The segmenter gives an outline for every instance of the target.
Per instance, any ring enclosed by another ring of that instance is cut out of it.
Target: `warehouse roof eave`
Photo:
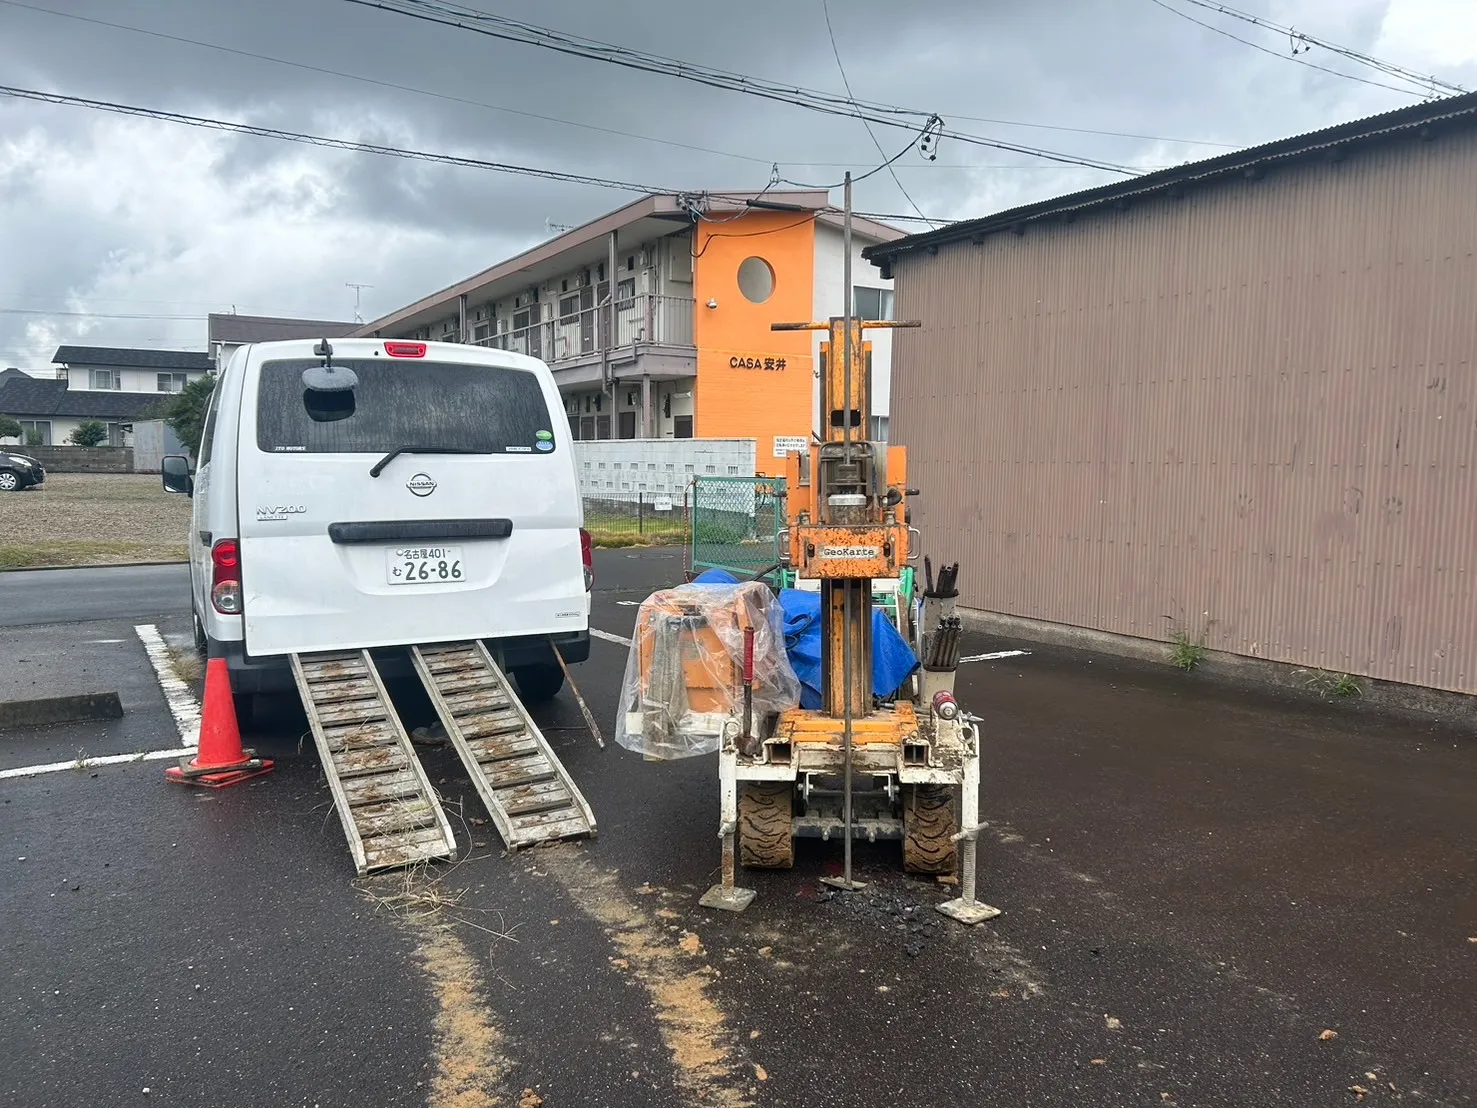
[[[991,234],[1009,231],[1020,234],[1030,223],[1095,209],[1127,208],[1134,200],[1157,194],[1173,194],[1188,187],[1236,177],[1258,177],[1273,165],[1311,157],[1340,161],[1349,149],[1408,135],[1430,141],[1446,127],[1477,125],[1477,93],[1467,93],[1407,107],[1211,158],[1042,201],[868,247],[863,252],[865,258],[887,271],[898,256],[921,250],[934,253],[942,245],[968,240],[978,243]]]

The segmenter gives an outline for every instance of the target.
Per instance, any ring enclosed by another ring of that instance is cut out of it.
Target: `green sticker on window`
[[[553,436],[551,431],[545,430],[538,430],[536,433],[536,438],[540,440],[547,441],[552,440]]]

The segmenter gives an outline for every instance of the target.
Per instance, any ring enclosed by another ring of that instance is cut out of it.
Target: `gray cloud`
[[[825,184],[880,160],[861,123],[459,32],[335,0],[36,0],[39,6],[290,60],[285,65],[0,4],[0,82],[290,129],[686,188],[758,188],[776,160],[786,178]],[[202,315],[209,306],[343,316],[353,303],[344,281],[368,281],[367,314],[389,309],[546,236],[545,222],[575,223],[625,201],[622,193],[204,132],[0,98],[0,308]],[[881,0],[830,0],[838,48],[857,96],[941,112],[956,129],[1126,164],[1168,164],[1214,154],[1219,148],[972,121],[971,116],[1224,143],[1255,143],[1413,101],[1254,52],[1141,0],[1058,0],[1050,4],[940,0],[903,6]],[[527,17],[548,26],[771,79],[842,91],[819,0],[753,0],[745,4],[658,0],[624,5],[588,0],[543,0]],[[946,141],[934,166],[911,153],[898,162],[897,174],[925,213],[954,219],[1112,179],[1101,172],[1048,167],[1022,155]],[[1435,67],[1416,52],[1449,50],[1443,15],[1456,0],[1246,0],[1248,7],[1376,53],[1389,15],[1399,15],[1401,62]],[[55,337],[201,345],[203,322],[0,315],[0,360],[44,369]],[[857,186],[859,208],[905,214],[908,204],[886,172]],[[1447,62],[1443,75],[1477,85],[1477,56]],[[439,93],[439,98],[302,68],[335,70]],[[877,127],[877,140],[891,154],[907,141],[903,132]],[[611,133],[626,132],[723,153],[705,152]]]

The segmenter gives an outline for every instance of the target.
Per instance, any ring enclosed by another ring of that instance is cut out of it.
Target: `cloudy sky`
[[[381,314],[631,198],[628,192],[376,157],[0,96],[0,362],[47,375],[58,342],[203,348],[208,310],[352,319],[355,283],[363,283],[363,316]],[[862,123],[434,25],[339,0],[0,0],[0,85],[677,188],[762,188],[774,163],[792,180],[829,183],[881,161]],[[837,48],[856,97],[940,113],[953,129],[1139,168],[1174,164],[1420,101],[1420,97],[1356,82],[1287,60],[1288,39],[1175,0],[830,0]],[[820,0],[544,0],[534,5],[475,0],[480,7],[589,37],[761,77],[837,92],[843,89]],[[1477,5],[1470,0],[1237,0],[1242,11],[1477,89]],[[988,148],[945,141],[934,164],[909,153],[896,172],[921,212],[936,219],[962,219],[1118,178],[1102,171],[1067,168]],[[890,214],[914,211],[890,175],[881,172],[857,187],[859,209]],[[1315,48],[1301,59],[1377,79],[1378,75]],[[1270,55],[1189,22],[1169,7],[1271,49]],[[907,135],[879,127],[878,141],[893,154]]]

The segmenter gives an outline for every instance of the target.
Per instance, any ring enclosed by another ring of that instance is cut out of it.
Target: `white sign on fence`
[[[652,502],[652,510],[662,512],[670,512],[673,508],[673,500],[669,497],[655,497]]]
[[[774,458],[784,458],[789,452],[799,452],[803,453],[807,450],[809,439],[805,436],[774,436]]]

